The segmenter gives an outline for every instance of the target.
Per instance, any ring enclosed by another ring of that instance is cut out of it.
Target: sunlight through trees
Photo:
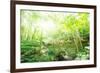
[[[61,12],[43,11],[37,11],[25,10],[21,10],[20,14],[21,16],[20,32],[21,42],[21,62],[27,63],[28,62],[42,62],[53,61],[76,60],[88,60],[89,58],[89,39],[90,26],[89,19],[89,13],[79,13],[65,12]]]

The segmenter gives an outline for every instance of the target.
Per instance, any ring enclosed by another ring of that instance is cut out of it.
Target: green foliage
[[[83,49],[81,49],[77,54],[76,60],[84,60],[89,59],[89,49],[85,48]]]
[[[73,60],[85,60],[89,59],[89,49],[85,48],[88,46],[89,46],[89,34],[90,30],[89,25],[89,14],[87,13],[80,13],[56,12],[51,12],[37,11],[21,10],[21,25],[20,29],[21,39],[21,62],[39,62],[56,61]]]

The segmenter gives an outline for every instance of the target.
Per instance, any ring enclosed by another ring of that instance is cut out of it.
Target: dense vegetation
[[[89,14],[87,13],[79,13],[63,12],[59,12],[41,11],[37,11],[21,10],[21,25],[20,29],[21,39],[21,61],[22,63],[31,62],[42,62],[53,61],[76,60],[88,60],[89,58],[89,24]]]

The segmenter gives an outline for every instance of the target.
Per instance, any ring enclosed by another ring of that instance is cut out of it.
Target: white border
[[[16,5],[16,50],[15,48],[16,52],[16,68],[19,69],[28,68],[32,68],[47,67],[52,67],[57,66],[55,67],[60,66],[70,66],[79,65],[83,65],[94,64],[94,29],[93,31],[94,27],[94,20],[93,15],[94,17],[94,13],[93,9],[78,8],[74,8],[64,7],[57,7],[43,6],[39,6],[31,5],[33,6],[29,5]],[[67,11],[74,12],[72,11],[77,12],[86,12],[90,13],[90,60],[88,60],[82,61],[84,60],[80,61],[63,61],[59,62],[61,61],[57,62],[59,61],[53,62],[46,62],[32,63],[20,63],[20,32],[19,34],[20,30],[20,9],[24,9],[37,10],[44,10],[59,11]]]

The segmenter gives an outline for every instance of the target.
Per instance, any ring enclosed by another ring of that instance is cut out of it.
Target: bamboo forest
[[[90,23],[89,19],[90,19],[89,13],[83,12],[74,12],[52,11],[47,11],[25,10],[21,10],[20,13],[20,41],[21,59],[21,63],[26,63],[43,62],[59,61],[63,61],[80,60],[89,60],[90,56],[90,52],[89,48],[90,46],[89,41]]]

